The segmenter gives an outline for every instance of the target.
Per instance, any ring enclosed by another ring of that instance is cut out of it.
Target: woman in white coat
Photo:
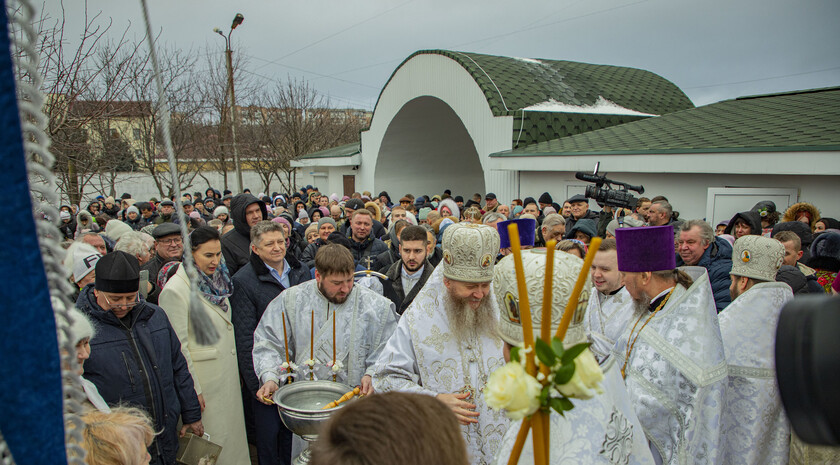
[[[180,340],[182,352],[188,364],[202,408],[202,421],[211,441],[224,447],[217,463],[228,465],[250,465],[239,381],[235,341],[230,308],[228,300],[233,288],[229,272],[221,257],[220,237],[215,227],[203,226],[194,230],[190,235],[192,253],[199,277],[199,293],[201,302],[220,336],[219,340],[212,346],[198,345],[189,316],[190,281],[183,264],[167,282],[158,299]]]

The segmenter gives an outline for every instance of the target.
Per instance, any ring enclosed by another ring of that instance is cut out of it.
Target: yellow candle
[[[508,461],[508,465],[517,465],[519,461],[525,441],[526,441],[528,432],[531,426],[531,418],[525,418],[521,425],[518,433]]]
[[[541,338],[545,342],[550,344],[551,330],[550,332],[551,322],[551,311],[553,292],[553,273],[554,257],[556,241],[552,240],[546,243],[546,259],[545,280],[543,292],[542,321],[541,319]],[[545,367],[547,372],[547,367]]]
[[[525,348],[533,348],[526,354],[526,371],[533,377],[536,373],[534,342],[532,319],[528,298],[528,294],[524,274],[524,268],[522,262],[520,241],[518,227],[515,222],[508,225],[508,230],[514,262],[517,281],[520,313],[523,328],[524,344]]]
[[[578,304],[581,291],[589,272],[593,260],[602,240],[600,237],[595,237],[590,242],[588,251],[584,260],[584,263],[576,282],[575,286],[565,309],[562,320],[555,334],[555,336],[563,340]]]

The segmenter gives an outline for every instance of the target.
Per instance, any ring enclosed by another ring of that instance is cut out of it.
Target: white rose
[[[510,362],[492,373],[484,390],[484,396],[488,406],[497,410],[505,409],[509,418],[513,420],[519,420],[535,412],[539,407],[539,397],[542,386],[535,378],[527,374],[521,364],[517,362]]]
[[[559,391],[564,395],[571,398],[588,399],[597,394],[603,393],[600,383],[604,378],[603,373],[598,363],[588,348],[574,359],[575,367],[575,372],[571,380],[567,383],[558,387]]]

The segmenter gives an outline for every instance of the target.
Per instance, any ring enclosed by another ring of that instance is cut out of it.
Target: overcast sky
[[[211,31],[215,26],[227,31],[236,12],[244,14],[244,23],[233,32],[233,51],[245,57],[245,70],[266,84],[289,77],[306,79],[321,93],[330,96],[333,106],[373,109],[380,90],[394,70],[413,51],[438,48],[510,56],[567,60],[642,68],[657,73],[682,88],[697,106],[739,96],[840,85],[840,0],[517,0],[448,0],[285,1],[273,0],[148,0],[154,29],[161,32],[161,40],[176,47],[201,51],[208,45],[215,48],[220,61],[225,42]],[[140,0],[92,0],[88,2],[88,14],[99,13],[114,20],[114,33],[129,25],[138,38],[144,33]],[[81,0],[64,0],[70,36],[80,31],[83,10]],[[47,0],[46,10],[56,16],[59,0]]]

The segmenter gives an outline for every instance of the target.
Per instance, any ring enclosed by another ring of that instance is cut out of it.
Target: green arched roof
[[[658,115],[695,107],[691,101],[676,85],[654,73],[639,69],[607,65],[597,65],[570,61],[516,58],[443,50],[422,50],[414,53],[396,68],[389,81],[404,64],[418,55],[441,55],[456,61],[469,72],[483,92],[495,116],[511,115],[526,107],[550,100],[565,104],[579,106],[594,105],[600,96],[625,108],[640,112]]]

